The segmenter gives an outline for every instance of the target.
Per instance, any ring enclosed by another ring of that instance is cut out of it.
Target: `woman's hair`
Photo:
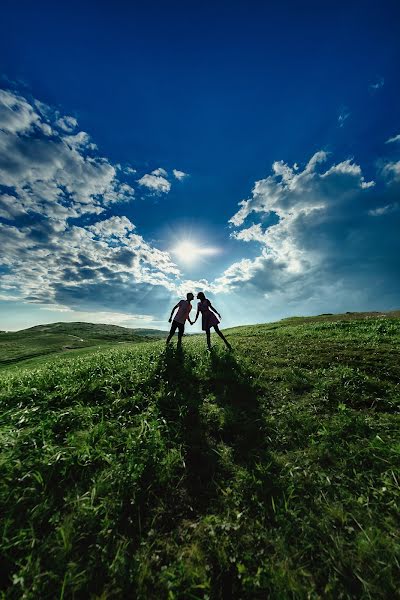
[[[202,301],[204,301],[206,298],[203,292],[198,292],[198,295],[197,293],[198,298]]]

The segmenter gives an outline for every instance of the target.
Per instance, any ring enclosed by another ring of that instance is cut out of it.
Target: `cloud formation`
[[[235,313],[238,304],[245,302],[255,319],[265,320],[293,312],[308,313],[398,307],[400,290],[398,255],[400,161],[384,158],[378,161],[376,174],[366,178],[360,165],[351,157],[336,163],[324,149],[315,153],[302,167],[279,161],[273,162],[271,174],[255,183],[249,198],[242,200],[229,222],[232,240],[242,248],[242,257],[228,266],[214,281],[185,279],[170,253],[160,250],[143,238],[132,219],[120,213],[136,198],[131,182],[137,171],[131,166],[116,165],[100,155],[89,135],[80,129],[75,117],[65,116],[37,100],[25,98],[15,92],[0,90],[0,299],[17,299],[55,309],[80,311],[85,314],[95,311],[105,315],[135,315],[134,319],[161,318],[172,297],[201,289],[212,294],[221,294],[218,300]],[[159,167],[137,178],[138,185],[153,195],[168,194],[175,179],[180,181],[189,175],[174,169],[170,177],[165,169]],[[398,142],[396,135],[387,142]],[[239,309],[237,319],[244,319]]]
[[[379,306],[398,303],[400,290],[398,261],[396,257],[399,247],[397,232],[398,225],[392,217],[398,214],[398,189],[388,186],[385,180],[378,182],[366,180],[359,165],[350,159],[325,167],[328,157],[327,152],[321,151],[314,154],[302,170],[280,161],[273,164],[272,175],[255,183],[251,197],[239,203],[239,209],[229,220],[235,229],[231,235],[234,239],[259,245],[260,253],[255,259],[244,259],[232,265],[215,281],[221,288],[268,295],[268,307],[284,302],[298,306],[307,298],[312,301],[313,311],[320,301],[322,308],[336,310],[354,305],[354,298],[360,303],[358,310],[374,301]],[[394,177],[397,173],[397,163],[388,163],[385,168]],[[244,226],[249,217],[257,218],[260,222]],[[377,291],[376,280],[382,287]]]
[[[36,100],[29,101],[16,93],[2,90],[0,94],[0,226],[2,298],[18,299],[45,305],[78,307],[82,304],[124,311],[132,308],[132,299],[139,295],[147,296],[150,289],[159,289],[158,295],[169,296],[179,283],[180,272],[168,253],[159,250],[146,242],[136,231],[135,225],[125,216],[106,216],[116,203],[128,203],[134,199],[134,189],[120,177],[121,168],[97,154],[95,146],[86,132],[76,131],[78,124],[75,118],[62,115]],[[158,188],[168,192],[171,184],[164,179],[165,171],[160,168],[148,175],[157,181]],[[126,175],[131,175],[134,170],[130,168]]]
[[[106,159],[94,154],[95,147],[87,133],[80,131],[72,136],[70,127],[76,122],[72,117],[60,117],[48,107],[40,103],[31,102],[12,92],[0,90],[0,181],[4,191],[0,199],[3,218],[16,218],[16,204],[20,215],[36,214],[58,223],[60,229],[68,218],[77,218],[86,214],[102,214],[111,203],[130,201],[135,194],[132,187],[118,179],[115,167]],[[57,129],[63,123],[61,131]]]
[[[169,193],[171,188],[171,184],[168,178],[169,176],[167,171],[160,167],[143,176],[137,180],[140,186],[148,189],[152,194],[157,195],[165,194]],[[189,175],[179,170],[174,169],[172,170],[173,176],[179,181],[181,181],[185,178]]]

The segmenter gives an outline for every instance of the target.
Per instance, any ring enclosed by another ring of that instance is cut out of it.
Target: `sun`
[[[175,255],[178,260],[182,262],[188,263],[192,263],[196,261],[200,257],[201,253],[201,248],[197,246],[193,243],[189,241],[184,240],[178,244],[172,251]]]
[[[202,245],[193,241],[187,239],[183,239],[174,246],[171,251],[178,263],[183,263],[190,265],[200,261],[204,261],[206,257],[208,257],[219,253],[219,249]]]

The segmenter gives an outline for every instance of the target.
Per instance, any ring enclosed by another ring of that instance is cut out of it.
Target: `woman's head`
[[[204,301],[206,299],[204,293],[202,292],[198,292],[197,297],[200,301]]]

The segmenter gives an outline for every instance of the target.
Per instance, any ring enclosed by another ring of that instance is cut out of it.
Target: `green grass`
[[[108,346],[112,344],[150,341],[156,339],[164,338],[168,333],[159,330],[143,329],[133,329],[112,325],[73,322],[71,323],[55,323],[37,326],[15,332],[0,332],[0,368],[25,361],[47,356],[56,353],[68,353],[87,348],[96,348],[100,345]]]
[[[396,598],[400,587],[399,480],[400,320],[393,314],[385,318],[349,316],[285,320],[277,323],[226,330],[235,351],[228,353],[217,341],[211,354],[206,352],[203,336],[185,337],[183,352],[159,342],[123,345],[75,356],[61,356],[15,369],[3,370],[0,377],[2,415],[0,433],[1,588],[4,598],[45,599],[179,598],[310,599],[325,598]]]

